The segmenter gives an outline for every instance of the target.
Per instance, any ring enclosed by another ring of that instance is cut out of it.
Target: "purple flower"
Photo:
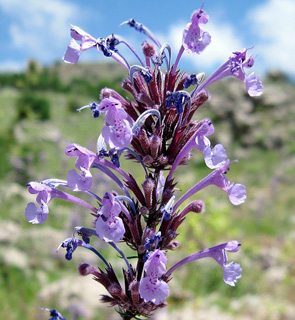
[[[63,58],[64,62],[72,64],[74,64],[78,62],[81,52],[97,46],[97,40],[81,29],[79,27],[73,26],[71,29],[71,36],[72,38],[70,44],[67,48],[66,52],[64,54]],[[80,40],[80,45],[76,42]]]
[[[116,148],[123,149],[129,145],[133,138],[132,126],[133,122],[131,118],[122,107],[121,102],[111,97],[102,100],[99,106],[99,112],[106,112],[105,117],[105,125],[102,130],[102,135],[105,141],[105,142],[109,144],[111,148]]]
[[[191,23],[188,24],[183,32],[183,37],[182,44],[185,50],[190,54],[199,54],[209,45],[211,41],[211,37],[209,33],[200,28],[199,24],[206,24],[209,18],[206,12],[200,9],[193,13],[191,19]]]
[[[187,199],[199,191],[211,185],[215,185],[225,191],[228,195],[230,202],[234,205],[239,205],[246,201],[246,190],[245,185],[232,183],[227,179],[225,175],[229,171],[230,160],[227,159],[223,165],[219,167],[189,190],[180,198],[174,206],[173,211],[175,212],[180,205]]]
[[[70,144],[64,149],[67,156],[73,157],[77,157],[75,164],[76,168],[80,170],[81,174],[79,174],[73,169],[69,170],[67,178],[68,186],[72,188],[73,191],[88,191],[92,184],[92,176],[90,172],[91,167],[96,158],[95,154],[87,149],[77,144]]]
[[[237,280],[241,278],[241,274],[242,270],[239,264],[231,262],[227,265],[228,259],[226,252],[237,252],[240,247],[240,243],[237,241],[231,241],[211,248],[209,248],[193,254],[185,258],[177,263],[171,268],[167,271],[166,276],[170,276],[173,272],[181,266],[187,263],[204,258],[209,257],[215,259],[217,263],[221,265],[224,271],[223,278],[225,283],[231,286],[235,286]]]
[[[263,86],[258,76],[255,76],[253,73],[247,76],[243,68],[251,68],[254,64],[255,58],[251,55],[247,58],[247,53],[248,49],[244,49],[240,51],[235,51],[231,57],[212,74],[198,87],[193,91],[192,96],[199,92],[206,87],[211,84],[219,80],[229,76],[233,76],[245,82],[248,93],[251,96],[260,96],[262,93]]]
[[[35,224],[41,224],[47,220],[48,214],[49,213],[48,204],[52,198],[51,195],[52,188],[44,184],[36,182],[31,182],[26,185],[29,187],[28,191],[32,194],[38,194],[36,200],[39,205],[38,207],[32,202],[28,203],[27,207],[25,209],[25,216],[30,223]]]
[[[111,193],[105,193],[102,203],[102,206],[99,212],[100,216],[97,218],[95,226],[96,226],[96,232],[100,239],[109,242],[113,241],[114,242],[119,242],[123,237],[125,232],[125,228],[122,220],[119,216],[122,210],[122,204],[117,200],[115,198]]]
[[[196,135],[194,147],[203,152],[204,159],[206,164],[210,169],[214,169],[219,167],[223,165],[227,159],[227,155],[225,149],[222,144],[218,144],[212,148],[211,147],[211,143],[207,136],[213,134],[214,132],[214,127],[212,123],[210,123],[209,127],[208,125],[208,130],[202,134]]]
[[[77,157],[75,164],[76,168],[80,170],[83,168],[87,170],[89,170],[91,167],[96,158],[96,154],[91,151],[77,144],[73,143],[74,144],[68,144],[66,148],[65,149],[65,154],[70,157]]]
[[[164,281],[158,279],[166,272],[166,266],[167,260],[166,256],[164,252],[158,249],[153,252],[149,257],[145,263],[144,267],[145,275],[141,280],[139,286],[139,290],[140,296],[144,299],[145,303],[150,301],[157,305],[161,304],[169,294],[169,288],[168,284]]]
[[[259,96],[263,93],[262,88],[263,90],[263,85],[261,81],[258,76],[257,76],[253,73],[250,74],[250,75],[246,77],[246,87],[248,92],[250,96]]]
[[[81,174],[79,174],[73,169],[69,170],[67,178],[67,182],[68,186],[73,190],[71,191],[88,191],[90,188],[92,184],[92,177],[91,172],[82,167],[81,170]]]
[[[225,191],[227,192],[230,202],[235,205],[239,205],[246,201],[246,190],[244,185],[240,184],[231,183],[227,178],[225,175],[229,169],[230,160],[227,160],[224,164],[224,165],[217,169],[211,174],[208,176],[208,180],[207,183],[213,184]]]

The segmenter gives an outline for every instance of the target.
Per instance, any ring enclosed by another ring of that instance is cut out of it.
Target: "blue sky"
[[[188,22],[193,11],[197,9],[204,3],[204,9],[210,15],[209,23],[203,27],[212,35],[212,41],[209,47],[199,56],[191,56],[184,54],[181,64],[186,71],[205,72],[212,72],[218,65],[222,64],[233,51],[254,46],[251,52],[256,57],[255,72],[262,74],[271,69],[279,69],[294,77],[295,73],[295,64],[294,60],[295,42],[293,35],[295,31],[295,0],[289,0],[185,0],[83,0],[0,0],[0,70],[20,70],[26,65],[26,61],[31,58],[37,59],[46,64],[60,60],[70,40],[69,31],[70,24],[77,25],[95,37],[105,37],[113,33],[119,34],[129,40],[132,44],[136,43],[140,44],[144,39],[142,35],[138,35],[134,30],[126,26],[119,27],[120,23],[131,18],[144,24],[157,35],[162,42],[171,44],[174,59],[181,43],[182,31]],[[82,53],[81,62],[86,62],[103,58],[94,51]]]

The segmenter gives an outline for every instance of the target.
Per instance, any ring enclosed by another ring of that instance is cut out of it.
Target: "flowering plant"
[[[212,257],[223,269],[223,281],[233,287],[241,276],[241,268],[238,263],[228,262],[227,253],[239,251],[240,243],[234,240],[192,254],[167,269],[169,251],[178,249],[180,242],[176,240],[178,229],[190,212],[199,213],[204,212],[204,203],[200,200],[192,200],[188,205],[184,202],[209,185],[215,185],[226,192],[232,205],[241,205],[246,200],[246,188],[241,184],[230,182],[225,175],[229,169],[231,162],[228,158],[224,147],[220,143],[212,147],[208,137],[214,132],[214,127],[210,119],[193,120],[193,116],[198,108],[208,100],[207,86],[227,76],[234,76],[243,81],[250,96],[258,96],[262,94],[262,83],[254,73],[247,76],[243,68],[251,68],[255,62],[253,56],[247,57],[248,49],[235,51],[224,64],[204,80],[204,74],[185,74],[178,69],[179,60],[185,51],[190,54],[199,54],[210,44],[211,35],[200,27],[207,23],[209,18],[206,12],[201,8],[193,13],[191,20],[183,32],[182,44],[173,65],[171,65],[171,47],[167,44],[162,45],[149,29],[132,19],[123,23],[145,35],[147,39],[142,45],[144,58],[124,39],[117,35],[96,39],[75,25],[71,29],[71,42],[62,59],[67,63],[77,63],[81,53],[92,48],[108,57],[113,58],[129,71],[129,77],[123,81],[122,87],[134,97],[132,101],[123,97],[110,88],[104,88],[100,94],[100,101],[81,107],[79,111],[88,108],[92,111],[94,119],[104,114],[104,126],[97,140],[97,148],[94,152],[74,143],[68,144],[64,150],[67,156],[76,158],[75,168],[68,171],[67,180],[53,179],[28,183],[29,192],[37,195],[38,206],[30,202],[25,209],[25,216],[31,224],[40,224],[45,222],[49,214],[48,204],[54,197],[75,203],[91,212],[89,227],[75,227],[74,236],[63,241],[59,246],[66,249],[66,259],[70,260],[74,252],[79,246],[90,250],[99,257],[103,266],[97,268],[87,263],[81,263],[78,268],[80,275],[93,275],[94,279],[106,288],[108,295],[103,295],[101,300],[115,307],[124,320],[143,316],[150,317],[155,310],[167,306],[165,301],[169,294],[169,282],[177,269],[187,263],[204,258]],[[205,165],[213,171],[179,197],[175,189],[176,183],[174,173],[179,166],[187,165],[194,149],[199,150],[203,155]],[[127,267],[123,270],[124,286],[120,282],[115,271],[109,263],[90,243],[90,237],[96,237],[112,246],[125,261]],[[92,179],[93,169],[100,170],[116,183],[119,191],[107,190],[102,197],[93,191]],[[137,181],[131,173],[127,173],[120,166],[121,153],[126,153],[128,159],[135,161],[142,166],[144,174],[142,180]],[[126,45],[138,61],[138,65],[130,66],[127,60],[119,51],[119,44]],[[135,251],[137,259],[136,265],[131,263],[117,244],[124,242]],[[63,190],[67,188],[75,192],[87,193],[92,201],[87,202]],[[51,319],[66,319],[53,308],[50,312]],[[165,70],[160,69],[164,63]]]

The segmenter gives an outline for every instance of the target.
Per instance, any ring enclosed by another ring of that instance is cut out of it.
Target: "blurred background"
[[[0,318],[12,320],[48,319],[48,314],[39,307],[56,308],[68,319],[119,319],[114,310],[99,302],[99,296],[106,291],[89,277],[81,278],[75,271],[80,261],[98,265],[97,259],[90,253],[78,249],[72,261],[65,261],[63,252],[54,252],[61,241],[71,236],[75,225],[91,226],[93,218],[83,210],[57,199],[50,203],[50,214],[45,224],[33,226],[26,221],[23,213],[28,202],[36,199],[27,192],[26,183],[54,177],[66,180],[67,171],[74,167],[74,161],[63,154],[67,142],[78,143],[94,151],[97,138],[104,119],[94,119],[86,109],[79,114],[76,109],[93,101],[99,102],[99,93],[102,88],[109,87],[126,96],[120,85],[123,78],[128,76],[125,70],[93,50],[82,54],[79,65],[65,65],[61,58],[70,40],[69,31],[70,25],[77,25],[95,37],[105,37],[112,33],[122,35],[139,50],[144,37],[126,26],[119,27],[120,23],[131,18],[143,23],[157,35],[161,41],[171,44],[174,60],[180,46],[183,29],[189,21],[192,12],[202,5],[202,1],[153,0],[140,3],[134,0],[126,1],[120,8],[117,1],[41,1],[0,0],[0,212]],[[295,263],[294,248],[295,234],[294,193],[295,171],[295,93],[294,89],[295,71],[294,55],[295,5],[293,0],[265,0],[261,1],[207,0],[203,6],[211,18],[205,28],[212,35],[212,44],[199,56],[183,56],[180,67],[188,73],[205,72],[207,77],[236,50],[253,47],[251,53],[257,58],[253,69],[264,81],[264,95],[253,99],[248,96],[243,83],[235,79],[226,79],[210,87],[211,99],[196,114],[196,119],[210,116],[216,128],[212,142],[224,144],[230,158],[240,160],[232,165],[227,178],[247,186],[248,196],[246,203],[239,207],[233,207],[221,190],[211,187],[196,195],[206,202],[206,212],[199,216],[190,215],[181,227],[179,238],[182,244],[177,253],[168,252],[169,267],[180,258],[205,248],[234,239],[242,241],[242,250],[229,257],[243,266],[243,276],[235,288],[225,285],[222,279],[222,270],[214,261],[206,260],[192,263],[178,270],[170,284],[169,307],[155,314],[154,319],[208,319],[227,320],[236,319],[283,320],[295,319]],[[189,165],[178,169],[176,175],[179,179],[179,195],[211,171],[205,168],[201,155],[195,151]],[[97,173],[93,191],[102,196],[107,189],[116,188],[103,174]],[[95,245],[120,273],[121,267],[115,252],[110,250],[100,241]],[[132,170],[141,182],[142,172],[132,161],[122,160],[122,166],[127,172]],[[133,58],[126,53],[128,60]]]

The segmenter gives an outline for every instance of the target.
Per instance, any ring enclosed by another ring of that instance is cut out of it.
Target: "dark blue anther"
[[[111,160],[114,165],[118,168],[120,168],[120,166],[119,157],[117,153],[116,153],[112,155],[111,156]]]
[[[100,216],[105,223],[107,220],[107,219],[102,213]]]
[[[102,52],[106,57],[108,57],[112,56],[112,52],[109,50],[108,49],[106,45],[106,41],[102,38],[100,38],[97,43],[97,45]]]
[[[145,250],[151,250],[151,246],[152,242],[151,239],[147,238],[146,237],[144,246]]]
[[[142,70],[141,69],[140,73],[144,78],[144,80],[148,83],[153,80],[153,78],[152,74],[146,71]]]
[[[142,32],[143,30],[143,25],[137,22],[133,19],[130,19],[127,23],[129,26],[135,28],[137,31]]]
[[[113,52],[117,52],[116,46],[119,44],[119,40],[113,35],[109,37],[106,40],[106,47],[110,50],[115,51]]]
[[[186,78],[186,81],[185,79],[183,86],[184,84],[184,88],[187,88],[193,85],[198,84],[198,80],[196,76],[196,74],[191,74],[190,77]]]
[[[145,263],[148,259],[151,253],[150,252],[146,252],[143,257],[143,260]]]
[[[93,116],[94,118],[98,118],[100,114],[100,111],[98,110],[99,104],[95,102],[93,102],[89,105],[90,107],[90,108],[93,112]]]
[[[90,238],[84,235],[82,235],[82,240],[87,244],[91,243],[90,242]]]
[[[50,311],[50,315],[52,318],[48,320],[58,320],[58,315],[59,317],[57,310],[53,309],[51,310]]]
[[[166,108],[170,108],[173,104],[174,105],[178,113],[181,114],[183,113],[183,107],[185,104],[189,99],[190,98],[183,93],[181,92],[176,92],[172,93],[168,91],[167,94],[165,101]]]

